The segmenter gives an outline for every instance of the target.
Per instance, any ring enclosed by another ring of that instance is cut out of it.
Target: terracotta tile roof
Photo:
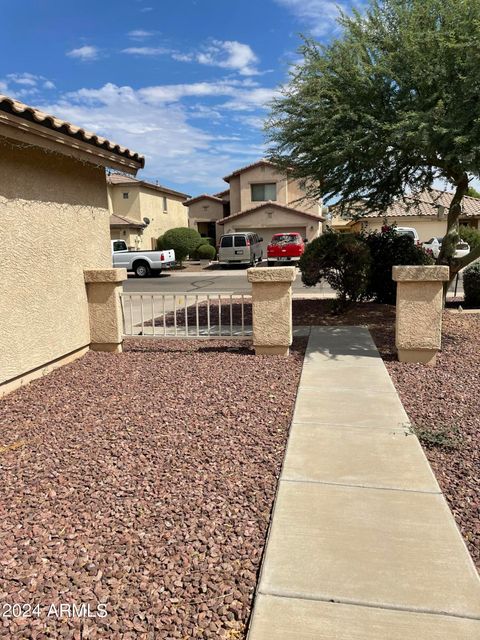
[[[207,199],[212,200],[216,202],[223,203],[222,199],[216,196],[208,194],[203,194],[196,196],[187,200],[183,203],[187,206],[203,199]]]
[[[435,217],[438,213],[438,204],[448,208],[453,197],[453,193],[435,189],[424,191],[415,196],[410,196],[405,198],[405,202],[401,200],[394,203],[383,212],[375,212],[367,213],[361,216],[363,218],[405,217],[422,216]],[[461,217],[480,217],[480,199],[465,196],[462,201],[463,211]]]
[[[145,225],[137,221],[132,220],[115,214],[110,215],[110,227],[124,227],[143,228]]]
[[[228,175],[223,178],[224,181],[229,182],[231,178],[236,176],[250,169],[254,168],[258,166],[264,165],[272,167],[275,167],[276,165],[270,161],[262,158],[260,160],[240,168]]]
[[[71,137],[98,148],[104,149],[116,155],[132,160],[138,164],[139,168],[143,168],[145,163],[145,157],[133,151],[75,125],[16,100],[0,93],[0,110],[41,126],[45,128],[65,135]]]
[[[228,188],[220,192],[216,193],[213,194],[214,197],[221,198],[222,196],[229,195],[230,193],[230,188]]]
[[[279,203],[274,201],[266,201],[247,209],[241,211],[224,218],[218,221],[218,224],[223,224],[237,218],[248,214],[258,210],[262,208],[269,207],[280,209],[313,219],[317,221],[324,221],[324,218],[321,216],[302,211],[298,209],[285,205]]]
[[[128,185],[141,186],[164,193],[178,196],[185,199],[189,198],[189,195],[172,189],[163,185],[153,183],[117,173],[113,173],[107,176],[107,183],[114,185]]]

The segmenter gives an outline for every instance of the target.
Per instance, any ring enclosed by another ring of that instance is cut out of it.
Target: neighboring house
[[[263,237],[264,253],[266,257],[266,247],[275,233],[296,231],[308,240],[312,240],[322,232],[321,202],[305,200],[305,192],[297,181],[277,169],[273,163],[263,159],[240,169],[223,178],[229,185],[229,189],[212,195],[204,194],[186,201],[188,208],[189,224],[204,236],[213,237],[217,242],[222,234],[240,231],[253,231]]]
[[[448,210],[453,194],[449,192],[433,189],[419,194],[394,203],[385,212],[361,213],[361,204],[353,205],[351,209],[346,215],[342,216],[337,213],[335,205],[330,208],[331,218],[330,225],[333,230],[343,232],[380,230],[385,223],[403,227],[412,227],[416,229],[421,242],[427,241],[433,237],[442,237],[446,234]],[[463,199],[463,212],[459,220],[460,224],[480,229],[480,200],[466,195]]]
[[[164,186],[136,179],[128,176],[113,173],[107,176],[108,202],[111,214],[110,223],[111,239],[123,239],[132,250],[141,249],[148,250],[156,248],[156,239],[169,229],[177,227],[188,226],[188,211],[184,203],[189,196]]]
[[[52,368],[83,354],[91,344],[89,305],[84,270],[110,270],[109,215],[105,182],[105,166],[133,174],[144,165],[144,158],[136,153],[69,123],[0,94],[0,227],[1,241],[0,318],[0,396]]]

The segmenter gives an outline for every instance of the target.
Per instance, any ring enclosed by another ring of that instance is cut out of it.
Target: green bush
[[[480,307],[480,262],[476,262],[464,270],[463,275],[464,296],[465,306],[477,308]]]
[[[459,230],[459,235],[460,239],[468,243],[470,247],[471,251],[475,250],[480,247],[480,231],[474,228],[467,226],[460,225]]]
[[[325,279],[338,294],[340,307],[344,307],[347,301],[354,302],[363,299],[369,281],[370,265],[371,260],[368,248],[362,238],[355,234],[343,234],[327,231],[307,245],[306,249],[300,260],[299,265],[302,275],[302,282],[307,286],[315,286],[321,279]]]
[[[396,233],[395,228],[385,225],[381,230],[362,234],[363,239],[370,252],[371,260],[370,278],[366,291],[366,297],[380,303],[395,304],[396,298],[396,283],[392,278],[392,267],[398,265],[425,265],[434,263],[433,257],[426,253],[424,249],[414,243],[411,237]]]
[[[157,249],[164,250],[173,249],[175,252],[175,257],[177,262],[182,263],[188,255],[194,252],[201,242],[203,240],[198,232],[194,229],[186,227],[180,227],[168,230],[166,233],[157,240]]]
[[[196,248],[196,254],[200,260],[214,260],[216,255],[216,251],[215,247],[210,244],[202,244]]]

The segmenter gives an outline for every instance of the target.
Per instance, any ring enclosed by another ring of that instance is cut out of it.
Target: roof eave
[[[144,158],[140,157],[139,161],[112,152],[107,149],[90,144],[61,132],[29,121],[13,114],[0,110],[0,135],[21,142],[34,145],[97,165],[114,168],[133,175],[140,169],[144,168]]]

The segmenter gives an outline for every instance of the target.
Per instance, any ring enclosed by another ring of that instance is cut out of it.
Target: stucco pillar
[[[393,280],[397,282],[396,321],[396,343],[398,358],[401,362],[414,362],[418,363],[435,364],[437,352],[441,347],[441,337],[443,302],[443,283],[449,279],[449,266],[394,266],[392,274]]]
[[[109,269],[94,269],[84,270],[84,275],[87,291],[89,311],[91,341],[90,348],[97,351],[122,352],[123,321],[122,316],[120,296],[122,289],[122,282],[127,279],[127,273],[125,269],[107,268]]]
[[[247,277],[252,286],[252,305],[253,343],[256,354],[281,355],[288,355],[290,346],[292,342],[292,283],[295,279],[296,273],[295,267],[279,267],[275,268],[251,268],[247,270]]]

